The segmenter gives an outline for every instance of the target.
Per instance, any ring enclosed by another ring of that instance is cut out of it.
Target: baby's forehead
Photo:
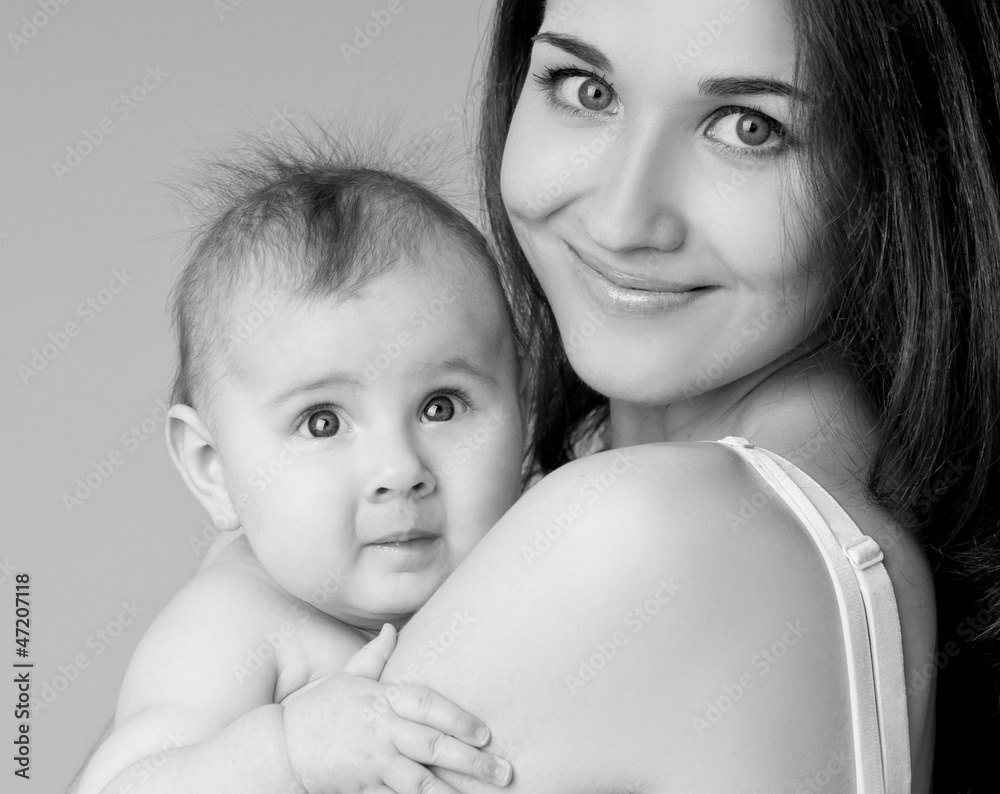
[[[516,352],[512,329],[500,287],[468,253],[426,247],[420,256],[399,260],[364,279],[363,283],[326,291],[264,287],[233,296],[225,324],[225,365],[230,374],[242,381],[275,379],[300,369],[338,369],[346,373],[383,372],[391,367],[398,372],[431,373],[445,361],[473,361],[476,369],[490,373],[496,383],[507,382]]]
[[[357,296],[357,300],[344,302],[341,306],[360,315],[370,312],[381,313],[386,322],[386,333],[392,335],[398,326],[416,343],[425,340],[431,346],[474,347],[489,351],[496,357],[515,350],[512,324],[499,280],[490,274],[489,266],[462,249],[427,246],[418,257],[402,259],[369,281]]]

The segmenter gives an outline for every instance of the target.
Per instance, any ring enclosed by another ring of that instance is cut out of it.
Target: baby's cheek
[[[452,488],[459,490],[448,506],[448,523],[450,534],[449,546],[455,564],[461,561],[485,536],[505,511],[505,499],[498,493],[501,484],[495,478],[491,479],[481,470],[475,477],[468,477],[459,482],[452,482]]]

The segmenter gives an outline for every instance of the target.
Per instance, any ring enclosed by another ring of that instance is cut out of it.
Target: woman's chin
[[[567,351],[570,364],[579,377],[591,388],[611,400],[653,406],[664,406],[691,397],[694,390],[694,385],[679,382],[676,376],[682,370],[650,361],[648,356],[634,359],[626,356],[605,357],[592,351]]]

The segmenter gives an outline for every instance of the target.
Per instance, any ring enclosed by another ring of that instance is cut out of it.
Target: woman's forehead
[[[547,4],[540,32],[548,45],[558,36],[579,43],[589,56],[586,60],[612,80],[642,78],[696,86],[705,76],[755,75],[790,82],[794,71],[795,49],[792,23],[783,0],[555,0]]]

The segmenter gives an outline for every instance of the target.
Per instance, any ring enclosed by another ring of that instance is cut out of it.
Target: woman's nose
[[[373,468],[365,487],[365,497],[372,502],[386,501],[397,498],[424,497],[433,492],[436,487],[435,479],[412,440],[401,434],[395,434],[394,438],[381,437],[376,443]]]
[[[626,131],[608,147],[606,163],[594,173],[596,179],[586,203],[588,232],[596,244],[609,251],[622,252],[640,249],[651,249],[667,252],[676,251],[684,245],[688,232],[684,211],[686,182],[686,157],[680,141],[668,132],[642,130]]]

